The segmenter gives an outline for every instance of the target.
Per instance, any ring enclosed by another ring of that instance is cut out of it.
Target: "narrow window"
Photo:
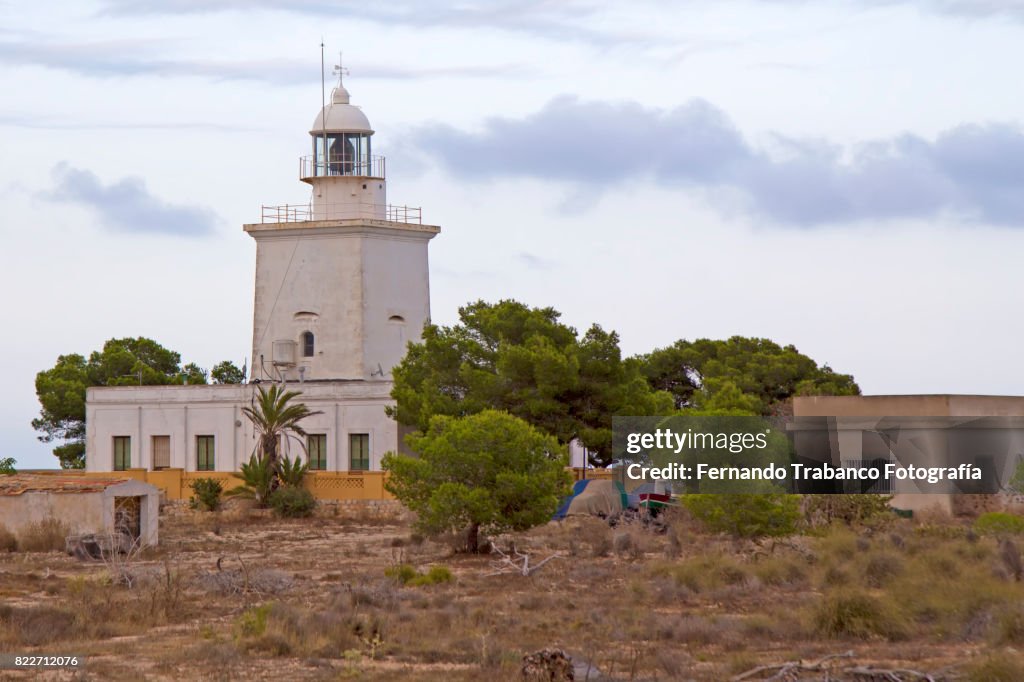
[[[350,434],[350,471],[364,471],[369,470],[370,466],[369,447],[369,434]]]
[[[327,438],[325,434],[309,434],[307,437],[307,451],[309,470],[327,470],[326,450]]]
[[[154,470],[164,469],[170,467],[170,437],[165,434],[160,436],[152,436],[152,465]]]
[[[128,436],[115,436],[113,439],[114,461],[114,471],[124,471],[131,467],[130,455],[131,449],[131,438]]]
[[[215,471],[215,457],[214,436],[209,435],[197,436],[197,471]]]
[[[314,357],[315,344],[314,333],[307,331],[302,334],[303,357]]]

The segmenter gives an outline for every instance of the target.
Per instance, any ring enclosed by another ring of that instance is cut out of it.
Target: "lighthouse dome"
[[[350,97],[346,88],[340,84],[333,90],[330,103],[319,112],[313,123],[310,134],[318,135],[324,132],[354,132],[372,134],[373,132],[368,119],[361,109],[350,104]]]

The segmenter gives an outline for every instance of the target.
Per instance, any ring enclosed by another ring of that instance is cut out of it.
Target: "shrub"
[[[236,619],[235,626],[236,632],[239,637],[258,637],[263,635],[266,630],[268,617],[273,605],[268,603],[247,610]]]
[[[455,578],[448,567],[440,565],[432,566],[427,573],[420,573],[410,564],[401,563],[385,568],[385,575],[403,585],[414,586],[421,586],[452,582]]]
[[[62,521],[54,518],[48,518],[39,522],[33,523],[26,527],[21,533],[18,539],[18,546],[22,551],[33,552],[62,551],[65,547],[65,539],[70,533],[68,525]]]
[[[192,482],[190,485],[195,495],[191,500],[192,507],[202,509],[208,511],[215,511],[221,507],[221,498],[224,491],[221,481],[211,478],[199,478]]]
[[[727,586],[739,585],[748,581],[750,576],[747,567],[739,563],[734,556],[712,552],[693,557],[677,563],[668,563],[654,568],[655,573],[673,577],[677,583],[696,593],[703,592]]]
[[[904,567],[901,558],[897,555],[889,553],[879,553],[870,555],[864,569],[864,578],[866,586],[877,588],[885,586],[902,573]]]
[[[818,494],[804,496],[804,511],[808,524],[813,526],[840,521],[849,526],[860,525],[872,525],[897,518],[889,506],[891,496],[872,494]]]
[[[262,508],[266,507],[275,476],[273,468],[269,458],[265,456],[258,456],[253,454],[250,458],[248,463],[241,463],[239,472],[231,474],[243,482],[242,486],[234,487],[225,493],[230,496],[238,496],[255,500],[257,505]]]
[[[409,564],[402,563],[387,567],[384,572],[385,576],[393,579],[402,584],[406,584],[418,574],[415,568]]]
[[[37,646],[70,639],[77,634],[75,626],[75,614],[67,610],[48,606],[31,606],[19,608],[0,606],[0,645]]]
[[[880,637],[891,640],[904,639],[908,634],[908,627],[902,616],[887,603],[868,594],[845,591],[822,599],[816,610],[814,619],[816,628],[821,635],[831,638],[849,638],[869,639],[875,637]]]
[[[1016,682],[1024,678],[1024,662],[1019,655],[1007,653],[996,653],[988,656],[983,659],[973,662],[967,667],[965,679],[968,682]]]
[[[693,494],[683,496],[682,503],[690,512],[708,531],[727,533],[737,537],[775,537],[795,534],[801,514],[799,497],[793,495],[777,494],[749,494]]]
[[[282,486],[273,492],[269,497],[270,506],[281,516],[287,518],[298,518],[311,516],[316,506],[316,500],[312,493],[304,488],[289,486]]]
[[[308,471],[308,463],[303,463],[298,454],[295,459],[291,460],[287,455],[281,458],[278,463],[278,475],[282,483],[287,486],[298,487],[302,487],[305,476]]]
[[[9,530],[4,525],[0,524],[0,552],[13,552],[18,550],[17,537]]]
[[[1005,606],[997,615],[993,627],[992,636],[995,645],[1007,645],[1018,646],[1024,642],[1024,609],[1019,605]]]
[[[1024,518],[1016,515],[1003,512],[989,512],[979,516],[974,525],[974,529],[978,534],[985,535],[1016,535],[1024,533]]]
[[[441,565],[437,565],[431,567],[426,574],[420,574],[409,580],[407,584],[411,586],[420,586],[446,583],[454,581],[454,577],[449,568]]]

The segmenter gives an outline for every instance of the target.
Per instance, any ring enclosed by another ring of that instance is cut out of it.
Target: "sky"
[[[375,127],[374,151],[387,156],[389,202],[422,207],[424,220],[443,229],[430,245],[432,320],[449,325],[467,301],[511,298],[556,309],[581,332],[594,323],[618,331],[625,354],[644,353],[683,338],[768,337],[854,376],[865,393],[1022,394],[1024,206],[1024,100],[1019,93],[1019,64],[1024,62],[1024,0],[688,0],[677,2],[328,2],[324,0],[118,0],[33,3],[0,1],[0,285],[4,290],[0,361],[7,384],[0,396],[0,457],[13,456],[21,468],[57,466],[29,423],[39,412],[33,377],[65,353],[91,353],[111,337],[148,336],[206,368],[226,358],[242,365],[251,348],[254,243],[240,227],[260,220],[261,205],[306,204],[310,189],[298,180],[298,157],[309,153],[309,128],[321,104],[321,40],[328,70],[341,59],[349,70],[345,85]]]

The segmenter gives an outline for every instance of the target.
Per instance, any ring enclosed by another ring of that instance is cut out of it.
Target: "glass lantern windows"
[[[313,135],[314,168],[316,176],[339,175],[372,176],[370,133],[327,133],[326,138],[327,153],[324,152],[324,135]]]

